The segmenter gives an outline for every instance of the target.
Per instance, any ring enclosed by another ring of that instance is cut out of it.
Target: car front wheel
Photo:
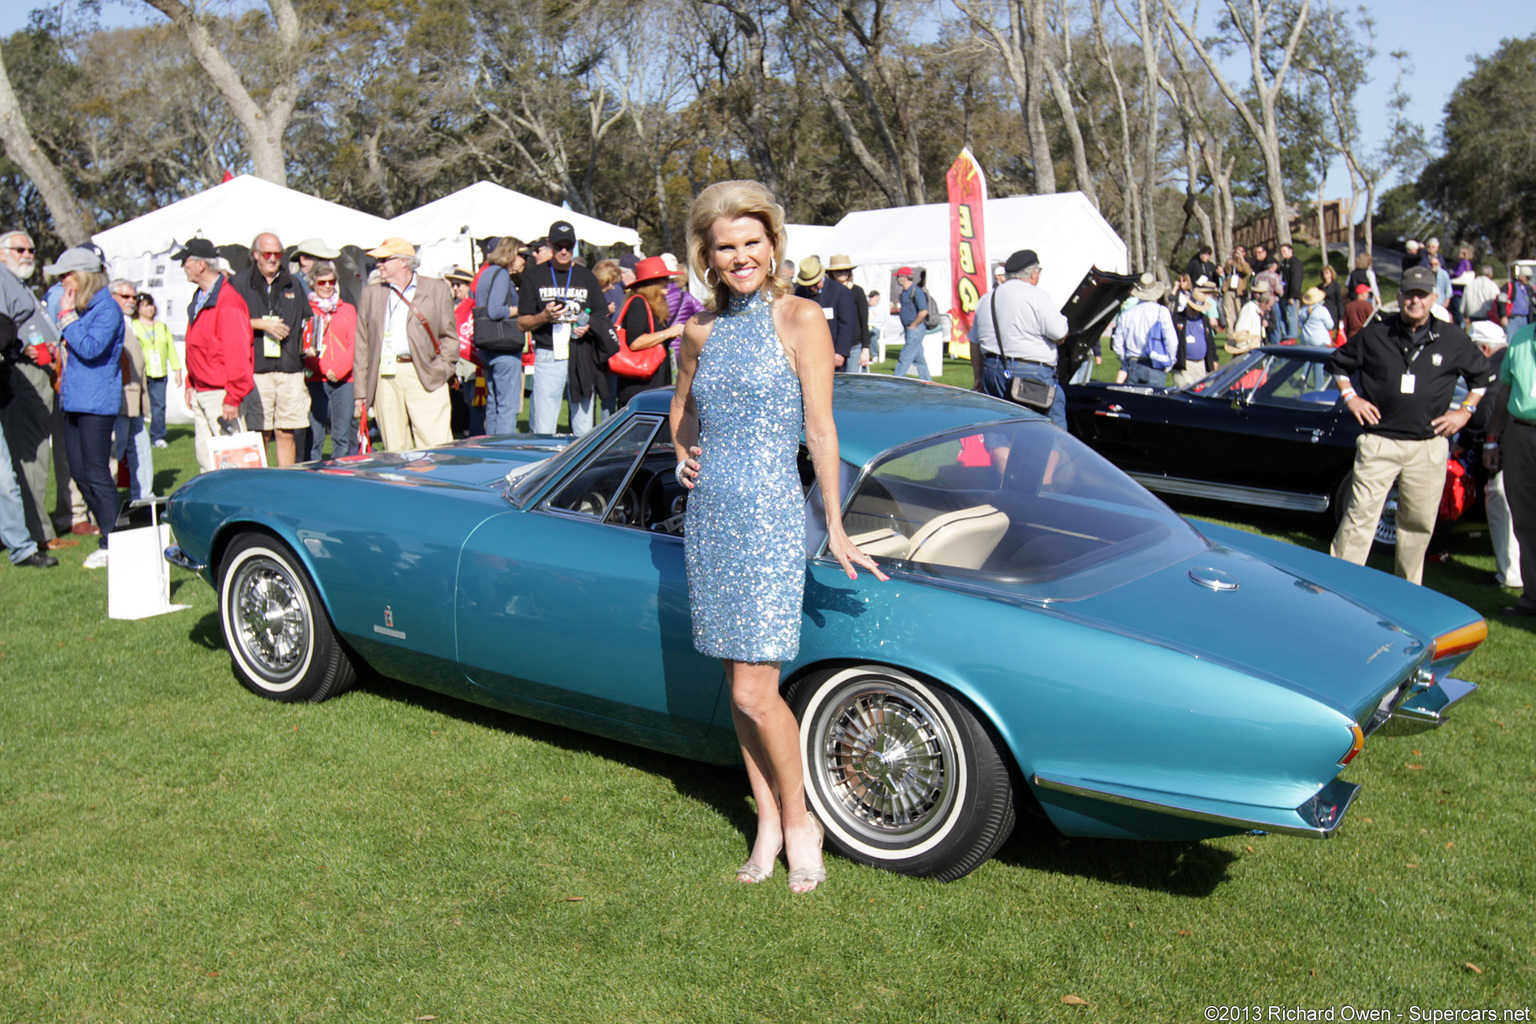
[[[807,767],[807,793],[812,810],[825,825],[829,842],[851,859],[903,873],[952,880],[965,875],[989,858],[1011,833],[1015,820],[1013,789],[1008,766],[987,728],[964,703],[942,687],[886,666],[864,665],[811,675],[794,684],[786,696],[800,723],[801,744]]]
[[[236,675],[247,688],[259,695],[283,702],[319,702],[349,689],[355,680],[355,669],[334,631],[302,564],[285,545],[262,533],[244,533],[232,540],[221,567],[219,592],[221,625]]]

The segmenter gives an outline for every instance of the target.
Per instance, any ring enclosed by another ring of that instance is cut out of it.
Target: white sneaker
[[[163,439],[159,439],[152,442],[153,448],[162,449],[168,448],[168,442]]]
[[[86,557],[83,564],[83,568],[88,569],[93,569],[106,567],[108,563],[108,550],[104,548],[99,548]]]

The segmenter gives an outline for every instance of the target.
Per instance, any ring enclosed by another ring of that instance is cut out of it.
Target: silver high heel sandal
[[[823,862],[812,868],[798,868],[790,871],[788,877],[788,883],[792,891],[800,894],[812,892],[821,883],[825,882],[827,877],[825,866]],[[818,818],[812,816],[811,820],[816,827],[819,835],[819,847],[824,846],[825,830]],[[803,890],[796,890],[794,886],[811,884],[811,888]]]

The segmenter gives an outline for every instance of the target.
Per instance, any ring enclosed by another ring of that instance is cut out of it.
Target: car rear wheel
[[[285,545],[262,533],[243,533],[230,542],[221,568],[219,592],[221,626],[237,677],[253,693],[284,702],[319,702],[349,689],[356,680],[354,667],[335,633],[302,564]]]
[[[807,793],[812,810],[826,826],[828,842],[851,859],[903,873],[952,880],[967,874],[989,858],[1011,833],[1015,822],[1013,789],[1008,765],[986,727],[967,706],[944,688],[890,667],[865,665],[811,675],[794,684],[786,696],[800,723],[801,744],[807,767]]]

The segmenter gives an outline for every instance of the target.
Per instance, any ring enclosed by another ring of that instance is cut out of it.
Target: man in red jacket
[[[181,262],[187,278],[198,290],[189,306],[186,340],[186,402],[194,420],[197,461],[202,472],[215,468],[208,450],[208,440],[223,433],[243,431],[244,425],[239,413],[239,405],[255,385],[250,313],[244,299],[219,271],[218,252],[210,241],[194,237],[171,257]]]

